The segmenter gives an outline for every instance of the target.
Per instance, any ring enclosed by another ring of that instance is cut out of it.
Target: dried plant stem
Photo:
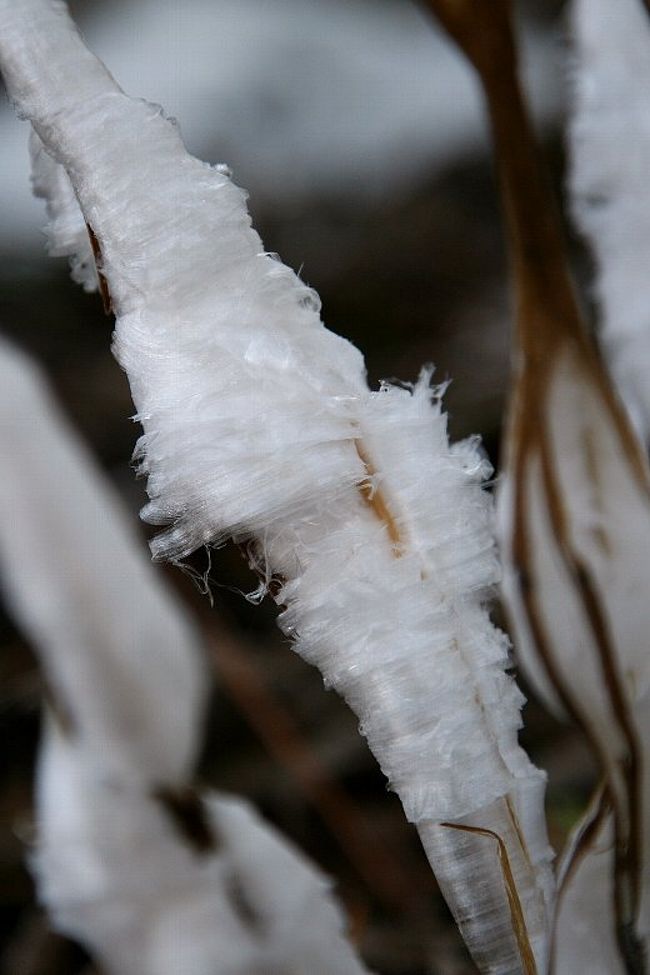
[[[616,831],[615,900],[619,946],[630,973],[644,971],[634,927],[640,904],[641,832],[640,750],[606,618],[589,568],[571,545],[562,497],[543,419],[554,372],[561,357],[568,352],[597,392],[623,446],[627,462],[642,491],[647,492],[646,467],[635,440],[584,327],[571,280],[554,200],[543,170],[517,74],[517,63],[509,0],[486,4],[478,0],[429,0],[432,7],[477,70],[483,86],[491,125],[510,250],[516,301],[516,383],[511,411],[510,445],[514,495],[513,560],[518,574],[520,595],[532,637],[554,688],[567,712],[582,726],[609,776],[617,783],[613,788]],[[526,489],[529,472],[533,464],[541,465],[543,490],[556,545],[584,609],[613,716],[625,748],[614,768],[590,721],[555,664],[548,634],[538,607],[532,574]]]
[[[440,884],[480,968],[495,975],[521,973],[521,959],[500,867],[483,836],[439,827],[442,821],[492,830],[505,843],[538,967],[546,968],[552,880],[543,811],[544,775],[532,766],[517,742],[522,697],[509,674],[509,642],[490,622],[486,604],[500,571],[494,543],[491,501],[480,486],[490,472],[474,438],[451,446],[438,391],[431,392],[428,370],[410,388],[387,383],[371,391],[359,351],[321,325],[318,297],[266,252],[251,227],[243,196],[221,168],[208,167],[188,155],[177,132],[156,107],[127,97],[83,45],[61,6],[45,0],[24,0],[30,9],[1,0],[0,56],[9,91],[42,140],[39,170],[52,213],[78,206],[96,234],[116,315],[114,349],[129,377],[143,433],[136,451],[141,470],[149,479],[146,518],[167,528],[151,545],[156,557],[179,561],[200,546],[243,541],[268,567],[282,611],[279,622],[303,657],[320,668],[328,685],[340,692],[359,717],[363,732],[420,836]],[[41,79],[43,62],[61,66]]]

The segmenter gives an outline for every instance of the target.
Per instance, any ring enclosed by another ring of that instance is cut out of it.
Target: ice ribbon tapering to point
[[[39,895],[57,929],[80,940],[111,975],[262,975],[291,970],[299,975],[362,975],[366,970],[344,937],[342,917],[330,893],[330,882],[243,801],[216,793],[199,793],[190,786],[202,730],[207,681],[197,634],[145,556],[117,502],[56,409],[35,366],[13,348],[0,341],[0,583],[10,611],[31,642],[41,663],[50,693],[37,776],[37,841],[32,860]]]
[[[176,128],[156,106],[126,97],[100,63],[87,51],[61,4],[30,0],[18,7],[0,1],[0,62],[9,92],[20,113],[30,119],[47,153],[65,169],[98,248],[98,269],[105,279],[116,316],[114,351],[127,372],[143,433],[136,451],[151,497],[144,517],[167,527],[152,544],[155,557],[181,559],[200,545],[215,545],[229,538],[247,542],[275,581],[283,628],[295,638],[296,648],[353,707],[372,750],[421,836],[434,871],[480,969],[498,975],[545,972],[552,882],[543,812],[544,775],[532,766],[517,742],[522,697],[509,673],[509,642],[490,622],[485,605],[500,574],[493,541],[491,500],[481,487],[490,469],[474,439],[450,447],[440,401],[426,371],[412,388],[385,384],[376,393],[368,389],[362,357],[352,345],[322,327],[317,296],[264,248],[251,226],[244,195],[223,171],[188,156]],[[54,198],[62,183],[50,182]]]

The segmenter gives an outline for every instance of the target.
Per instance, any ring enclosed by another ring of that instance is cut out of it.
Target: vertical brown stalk
[[[568,713],[581,724],[598,753],[602,753],[569,686],[565,684],[551,656],[562,648],[552,648],[536,604],[524,493],[532,458],[541,459],[544,470],[543,489],[558,549],[585,610],[614,717],[627,751],[620,763],[625,786],[624,808],[616,806],[615,896],[619,947],[628,972],[637,974],[646,970],[635,929],[639,906],[639,873],[641,862],[640,757],[635,731],[600,603],[583,564],[571,547],[556,472],[551,469],[544,415],[551,379],[560,354],[568,349],[600,396],[618,434],[635,477],[645,481],[644,461],[583,324],[567,262],[558,212],[540,157],[519,82],[510,0],[427,0],[428,4],[477,71],[483,87],[491,127],[509,247],[516,302],[516,383],[512,402],[509,434],[510,468],[513,474],[515,519],[513,543],[514,561],[519,573],[521,599],[537,649]]]

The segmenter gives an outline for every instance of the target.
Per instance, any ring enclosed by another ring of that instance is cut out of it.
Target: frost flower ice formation
[[[265,249],[251,227],[244,196],[225,171],[188,155],[176,127],[158,107],[126,96],[100,62],[85,48],[63,5],[46,0],[0,1],[0,62],[10,96],[39,136],[37,186],[60,221],[65,173],[97,247],[98,269],[116,316],[114,352],[127,374],[143,433],[135,452],[151,498],[143,516],[164,528],[153,544],[154,557],[179,560],[201,545],[217,545],[230,537],[244,544],[282,608],[280,623],[304,658],[316,665],[359,716],[361,730],[419,834],[441,886],[481,971],[493,973],[544,972],[552,884],[543,812],[544,774],[533,767],[517,742],[522,697],[510,675],[508,641],[491,623],[485,605],[500,574],[493,541],[491,500],[481,485],[491,471],[475,439],[450,446],[439,391],[431,391],[428,371],[413,386],[386,384],[370,391],[361,355],[351,344],[323,327],[317,296]]]

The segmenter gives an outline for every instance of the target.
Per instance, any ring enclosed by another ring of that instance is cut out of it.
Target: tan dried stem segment
[[[383,492],[374,482],[376,471],[362,442],[358,439],[354,441],[357,454],[362,461],[368,476],[359,485],[359,490],[364,500],[370,507],[376,516],[385,526],[395,557],[400,557],[404,550],[404,542],[401,531],[390,508]]]

